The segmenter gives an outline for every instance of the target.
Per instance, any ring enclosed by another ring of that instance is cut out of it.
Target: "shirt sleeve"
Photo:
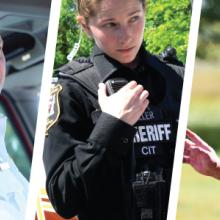
[[[66,218],[70,218],[79,213],[84,211],[85,205],[92,202],[97,195],[102,196],[100,190],[103,186],[108,185],[108,181],[112,179],[117,179],[120,174],[120,170],[121,162],[127,155],[131,149],[132,144],[135,133],[135,128],[120,120],[106,113],[101,113],[95,125],[92,123],[91,114],[91,107],[88,98],[77,83],[73,82],[61,82],[62,89],[58,97],[60,102],[55,104],[60,112],[56,121],[49,130],[45,140],[44,153],[43,158],[47,177],[46,182],[46,189],[51,202],[58,214]]]

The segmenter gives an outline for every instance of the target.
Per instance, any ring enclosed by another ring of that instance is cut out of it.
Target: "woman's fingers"
[[[201,138],[189,129],[187,129],[186,132],[186,136],[190,138],[191,140],[197,144],[201,144],[203,142]]]
[[[186,163],[190,164],[190,157],[186,155],[184,155],[183,158],[183,162]]]
[[[190,151],[190,146],[191,144],[187,138],[185,141],[184,151],[184,155],[189,155]]]
[[[140,117],[146,109],[149,104],[149,100],[147,98],[149,94],[147,90],[144,90],[143,86],[139,84],[138,85],[136,81],[131,81],[124,86],[117,92],[110,96],[107,95],[106,86],[105,84],[101,83],[99,84],[98,95],[98,100],[102,111],[107,113],[126,122],[131,125],[135,124]]]
[[[130,82],[123,86],[119,91],[123,91],[121,92],[126,91],[132,89],[133,89],[137,86],[137,82],[135,81],[130,81]]]
[[[140,96],[140,101],[145,101],[143,100],[147,99],[148,95],[149,97],[149,92],[147,90],[143,90]]]
[[[211,150],[207,143],[201,139],[198,135],[191,131],[192,130],[187,129],[186,132],[186,136],[192,140],[195,144],[202,148],[206,150],[211,151]]]

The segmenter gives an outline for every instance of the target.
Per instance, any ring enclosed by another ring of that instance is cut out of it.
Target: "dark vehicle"
[[[7,63],[7,74],[4,88],[0,97],[0,112],[1,112],[8,117],[6,137],[5,139],[8,152],[15,162],[19,169],[27,179],[29,179],[32,155],[35,131],[41,82],[45,49],[47,35],[49,15],[51,0],[23,0],[19,1],[13,0],[0,0],[0,33],[4,41],[4,51]]]

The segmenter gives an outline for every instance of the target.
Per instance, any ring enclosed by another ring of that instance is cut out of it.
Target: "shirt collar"
[[[94,45],[93,51],[92,55],[91,60],[96,68],[101,80],[101,82],[104,82],[108,78],[115,72],[119,69],[118,62],[108,56],[100,49],[99,49],[97,45]]]
[[[6,130],[6,122],[7,118],[3,115],[0,113],[0,138],[4,138]]]
[[[119,62],[108,56],[96,45],[94,45],[93,52],[91,58],[92,63],[93,63],[96,68],[101,80],[101,82],[105,82],[111,76],[115,73],[118,72],[122,72],[124,73],[129,71],[130,73],[132,70],[119,63]],[[146,51],[145,50],[143,46],[140,49],[139,53],[141,53],[140,58],[141,56],[141,60],[140,63],[144,63],[144,59],[145,59],[142,53]]]
[[[7,161],[8,161],[8,157],[9,159],[8,154],[6,148],[4,138],[5,140],[6,126],[6,120],[7,120],[6,116],[5,116],[0,113],[0,163]]]

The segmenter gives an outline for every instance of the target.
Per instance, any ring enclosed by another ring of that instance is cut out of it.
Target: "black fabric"
[[[170,66],[149,54],[142,48],[139,52],[142,58],[138,67],[133,70],[129,69],[108,57],[101,51],[96,46],[92,55],[89,60],[82,63],[75,61],[61,68],[58,83],[63,87],[59,97],[60,109],[60,115],[56,123],[50,128],[46,137],[43,158],[47,177],[46,182],[47,193],[54,208],[61,216],[68,218],[78,215],[80,220],[120,220],[138,220],[137,212],[133,212],[135,207],[132,191],[131,170],[137,172],[147,167],[154,169],[161,167],[165,169],[163,177],[166,181],[166,195],[164,199],[167,206],[168,200],[172,166],[175,144],[177,123],[181,97],[183,67]],[[97,96],[98,83],[114,77],[124,77],[128,80],[135,80],[142,84],[150,92],[150,106],[134,127],[116,118],[100,111]],[[136,169],[131,168],[133,147],[137,146],[137,127],[139,131],[139,138],[146,152],[150,152],[148,144],[155,144],[155,149],[160,148],[162,152],[143,158],[136,157]],[[152,133],[154,128],[154,135],[146,137],[148,129]],[[160,131],[160,137],[156,132]]]

